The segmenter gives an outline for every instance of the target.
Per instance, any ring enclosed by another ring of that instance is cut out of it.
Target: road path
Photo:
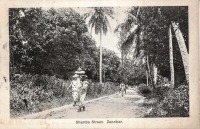
[[[21,118],[35,119],[33,118],[42,119],[56,119],[60,118],[64,119],[71,118],[127,118],[142,117],[146,111],[147,109],[141,106],[140,106],[144,101],[144,97],[138,94],[136,89],[132,88],[128,88],[130,89],[127,89],[127,94],[125,94],[122,98],[121,94],[117,93],[116,94],[105,97],[100,98],[89,101],[86,102],[85,107],[86,105],[86,110],[81,112],[77,112],[77,107],[73,107],[72,105],[68,105],[58,108],[45,111],[39,113],[31,114],[23,117]]]

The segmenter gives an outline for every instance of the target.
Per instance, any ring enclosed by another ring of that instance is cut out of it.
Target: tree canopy
[[[86,72],[89,76],[89,78],[97,79],[98,74],[98,59],[99,55],[97,51],[96,42],[88,32],[86,23],[80,16],[77,12],[70,8],[49,9],[35,8],[19,8],[15,9],[10,9],[9,12],[10,24],[9,28],[11,61],[10,60],[11,69],[11,73],[19,73],[43,74],[54,75],[59,77],[68,79],[78,67],[82,67]],[[109,64],[109,67],[112,67],[112,64]],[[117,60],[114,60],[114,64]]]
[[[164,77],[170,78],[169,57],[169,47],[168,40],[169,42],[168,32],[168,28],[172,21],[179,23],[181,32],[183,33],[184,40],[188,50],[189,45],[188,44],[188,11],[187,7],[164,7],[166,6],[158,7],[146,7],[131,7],[127,12],[127,17],[124,22],[120,24],[116,27],[115,32],[119,34],[120,38],[119,43],[120,48],[123,50],[125,55],[130,54],[134,57],[139,58],[140,61],[146,56],[148,56],[148,60],[151,68],[153,64],[157,66],[160,74]],[[181,58],[180,48],[178,46],[177,40],[173,35],[174,56],[174,60],[176,79],[177,83],[184,83],[185,79],[185,75],[184,71],[183,62]],[[133,54],[131,50],[133,48],[134,52]],[[151,74],[153,73],[148,73]]]

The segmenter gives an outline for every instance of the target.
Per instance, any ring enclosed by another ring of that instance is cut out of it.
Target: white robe
[[[79,106],[83,106],[84,101],[86,96],[88,84],[88,81],[83,81],[81,90],[80,94],[81,92],[80,97],[80,101]]]
[[[73,80],[71,83],[72,87],[72,94],[73,100],[77,102],[78,101],[80,100],[80,94],[82,85],[80,79],[81,78],[77,78],[77,80]]]

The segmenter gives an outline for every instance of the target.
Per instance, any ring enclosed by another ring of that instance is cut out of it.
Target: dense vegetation
[[[189,85],[188,70],[188,55],[189,51],[188,34],[188,7],[131,7],[127,12],[127,17],[124,22],[118,25],[115,31],[120,37],[119,44],[122,53],[123,65],[125,65],[128,59],[128,55],[132,55],[133,59],[131,60],[135,66],[134,65],[134,70],[139,67],[143,70],[143,75],[146,71],[146,76],[143,76],[143,79],[139,76],[140,80],[142,79],[144,84],[140,84],[138,88],[141,94],[149,94],[146,99],[152,100],[150,99],[156,100],[151,106],[153,107],[151,111],[147,116],[153,117],[158,116],[189,116],[189,96],[188,89],[189,91],[188,83]],[[133,67],[129,69],[126,69],[126,73],[130,73],[130,71],[133,71]],[[137,74],[142,72],[141,69]],[[132,63],[128,63],[129,66]],[[124,68],[128,68],[127,66]],[[144,81],[144,77],[146,78]]]
[[[107,16],[113,18],[113,8],[103,8],[99,7],[91,8],[93,13],[87,13],[82,16],[71,8],[48,9],[36,8],[14,8],[9,10],[10,67],[11,92],[10,107],[13,114],[24,112],[24,113],[43,110],[41,105],[54,100],[61,105],[71,102],[70,92],[65,90],[68,85],[75,70],[79,67],[85,70],[87,75],[90,80],[90,86],[88,90],[88,98],[92,98],[107,94],[111,94],[118,90],[117,83],[124,82],[129,85],[137,87],[140,93],[147,97],[147,102],[142,106],[152,106],[151,112],[146,115],[147,117],[164,116],[189,116],[189,97],[188,92],[189,88],[188,69],[188,55],[189,51],[188,32],[188,7],[162,7],[130,7],[127,11],[127,17],[124,21],[116,27],[115,32],[119,39],[118,45],[122,55],[121,59],[112,51],[102,47],[98,48],[96,42],[88,31],[88,27],[85,20],[90,16],[88,25],[95,30],[95,34],[100,34],[100,43],[102,35],[107,33],[109,26],[109,22]],[[155,102],[149,104],[150,100]],[[103,80],[104,85],[100,84]],[[56,107],[51,105],[50,107]]]
[[[21,74],[23,75],[18,75],[12,76],[10,95],[10,102],[11,116],[15,116],[14,117],[33,112],[36,112],[65,105],[66,104],[72,103],[71,90],[66,90],[70,83],[69,79],[68,81],[67,81],[63,79],[56,78],[55,76],[39,75]],[[92,80],[90,80],[86,99],[90,99],[100,97],[104,95],[107,95],[114,94],[119,88],[115,83],[111,82],[107,82],[103,85],[101,85],[97,82],[92,82]]]
[[[11,89],[11,110],[20,111],[24,111],[24,108],[32,108],[28,111],[35,110],[39,111],[39,107],[34,107],[39,105],[40,102],[48,102],[54,98],[67,98],[71,95],[62,88],[69,86],[69,81],[75,70],[79,67],[85,70],[88,77],[93,82],[97,82],[99,73],[99,50],[96,46],[96,43],[92,37],[88,32],[86,23],[80,16],[78,13],[71,9],[50,9],[46,10],[39,8],[22,9],[18,8],[19,9],[10,9],[9,13],[10,23],[9,31],[10,33],[10,53]],[[103,49],[103,65],[104,81],[117,82],[119,79],[117,70],[120,64],[119,57],[114,54],[111,50]],[[95,96],[96,92],[101,93],[101,92],[89,88],[89,96]],[[105,92],[104,90],[102,93],[107,94],[107,92],[113,93],[114,90]]]

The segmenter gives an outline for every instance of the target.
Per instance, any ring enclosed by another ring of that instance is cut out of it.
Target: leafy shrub
[[[22,74],[24,75],[16,76],[12,76],[10,83],[11,87],[10,92],[10,104],[11,114],[14,113],[29,112],[33,112],[40,111],[39,109],[40,103],[50,102],[53,98],[58,97],[56,98],[65,97],[69,97],[69,92],[65,90],[66,88],[69,84],[70,83],[64,80],[60,79],[59,79],[53,76],[53,77],[48,76],[44,75],[38,75]]]
[[[158,106],[151,108],[149,112],[147,113],[146,113],[145,117],[165,117],[167,113],[167,111],[163,110],[163,108],[159,106]]]
[[[182,85],[180,86],[176,89],[168,92],[168,95],[164,98],[163,105],[163,109],[164,109],[168,111],[168,114],[167,115],[172,117],[173,116],[177,116],[175,117],[182,116],[189,116],[189,87],[186,85]]]
[[[167,96],[168,91],[169,93],[170,87],[171,86],[163,86],[165,85],[157,87],[154,89],[155,98],[156,97],[160,100],[158,101],[163,101],[165,97],[166,96]]]
[[[152,91],[152,89],[148,86],[147,85],[142,83],[142,85],[141,83],[138,87],[139,92],[144,95],[150,94]]]
[[[166,89],[163,91],[158,93],[165,93],[163,99],[159,98],[161,95],[156,97],[161,101],[159,103],[153,106],[152,110],[148,113],[147,112],[146,117],[188,117],[189,115],[189,89],[188,85],[182,85],[175,89],[170,89],[170,90],[165,87],[164,89]],[[161,90],[162,90],[162,88],[158,89]]]
[[[10,105],[11,115],[13,116],[17,116],[22,114],[26,114],[30,112],[37,112],[52,107],[50,106],[46,106],[45,108],[45,103],[48,104],[55,106],[61,106],[67,103],[72,102],[71,90],[67,90],[68,85],[69,86],[70,82],[62,79],[56,78],[55,76],[39,75],[21,74],[23,75],[11,76],[10,87],[11,85],[10,92]],[[106,82],[106,83],[102,85],[97,82],[92,82],[90,79],[89,84],[89,86],[87,92],[87,98],[92,99],[90,98],[95,98],[101,96],[114,93],[118,90],[117,85],[111,82]],[[56,103],[58,104],[53,104]]]
[[[92,97],[97,97],[96,88],[98,83],[89,83],[89,85],[87,91],[87,96]]]
[[[162,76],[158,74],[157,78],[158,77],[157,83],[160,87],[161,86],[165,84],[170,84],[170,82],[168,78],[164,77],[162,77]]]

